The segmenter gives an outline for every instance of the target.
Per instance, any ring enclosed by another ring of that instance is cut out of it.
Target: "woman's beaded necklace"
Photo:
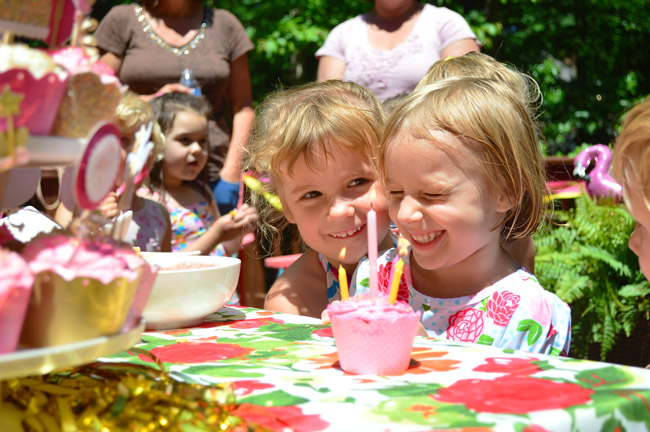
[[[205,8],[204,16],[200,27],[197,34],[191,41],[180,47],[176,47],[167,43],[158,35],[154,31],[149,21],[147,20],[142,6],[135,6],[134,11],[138,20],[142,26],[142,30],[147,34],[152,41],[160,47],[178,56],[189,54],[192,50],[196,48],[205,37],[206,28],[208,24],[209,17],[208,15],[209,9]]]

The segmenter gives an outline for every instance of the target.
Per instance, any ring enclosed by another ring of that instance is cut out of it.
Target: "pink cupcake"
[[[123,330],[132,307],[147,301],[137,294],[144,277],[150,285],[150,266],[127,245],[117,245],[84,239],[80,240],[63,235],[54,235],[40,238],[31,242],[24,248],[23,255],[34,277],[33,293],[29,306],[20,343],[34,347],[64,344],[117,333]]]
[[[327,308],[338,353],[340,365],[344,371],[355,374],[394,375],[402,373],[408,369],[414,339],[417,332],[421,312],[416,312],[407,304],[402,302],[390,303],[386,298],[372,299],[365,297],[356,297],[345,301],[331,303]]]
[[[0,272],[3,276],[0,280],[0,336],[0,354],[12,352],[16,349],[23,324],[32,288],[33,276],[23,258],[18,253],[0,249]]]

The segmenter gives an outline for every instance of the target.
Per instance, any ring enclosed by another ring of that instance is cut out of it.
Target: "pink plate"
[[[122,163],[120,154],[121,142],[119,131],[113,123],[99,123],[90,134],[90,138],[85,149],[78,167],[75,183],[75,194],[77,201],[81,208],[90,210],[96,208],[114,187]]]

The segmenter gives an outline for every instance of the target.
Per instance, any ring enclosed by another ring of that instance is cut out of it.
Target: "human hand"
[[[116,192],[111,191],[103,201],[99,204],[98,209],[105,218],[109,220],[112,219],[120,214],[120,211],[118,207],[118,201]]]
[[[140,96],[144,101],[148,102],[155,98],[163,95],[169,93],[181,93],[194,94],[192,89],[186,86],[179,83],[169,83],[161,87],[155,94],[145,95]]]
[[[258,217],[255,208],[251,207],[247,204],[244,204],[238,208],[219,218],[218,220],[222,233],[221,237],[223,241],[234,239],[240,239],[246,234],[253,231]]]

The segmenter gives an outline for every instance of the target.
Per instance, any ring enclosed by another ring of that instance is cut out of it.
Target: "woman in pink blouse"
[[[382,101],[401,94],[411,92],[433,63],[441,58],[460,56],[471,51],[479,52],[480,48],[475,35],[461,15],[446,8],[421,3],[416,0],[375,0],[371,11],[348,20],[337,26],[332,30],[324,44],[315,54],[319,59],[318,80],[339,79],[356,82],[375,92]]]

